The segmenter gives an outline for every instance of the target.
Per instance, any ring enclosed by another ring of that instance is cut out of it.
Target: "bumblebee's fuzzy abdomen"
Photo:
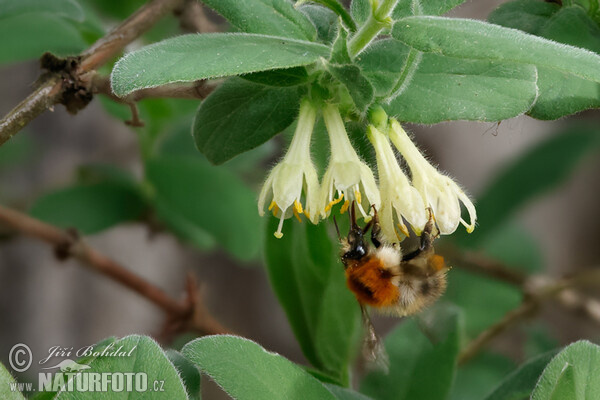
[[[387,307],[396,303],[399,298],[399,288],[392,283],[392,273],[386,269],[380,259],[374,257],[370,257],[363,262],[355,263],[346,269],[347,284],[349,288],[355,295],[360,303],[369,305],[375,307]]]

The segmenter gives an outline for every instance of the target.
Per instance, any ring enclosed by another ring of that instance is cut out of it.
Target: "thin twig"
[[[508,312],[502,319],[485,330],[464,348],[459,357],[459,364],[463,364],[473,357],[496,337],[524,319],[534,314],[545,301],[553,298],[558,299],[561,304],[565,304],[565,295],[578,293],[574,288],[600,285],[600,268],[589,268],[557,280],[542,276],[531,276],[523,286],[524,299],[521,305],[515,309]],[[598,321],[598,302],[589,298],[585,303],[579,303],[579,306],[583,306],[587,315]]]
[[[480,350],[486,346],[497,336],[501,334],[517,323],[534,313],[538,306],[538,302],[531,300],[525,300],[520,306],[504,315],[502,319],[488,328],[466,346],[461,352],[458,359],[459,366],[466,363],[479,353]]]
[[[81,61],[78,69],[80,74],[94,70],[103,65],[112,58],[121,52],[126,46],[152,27],[157,22],[180,5],[182,0],[153,0],[143,6],[104,37],[95,42],[92,46],[81,54]]]
[[[182,330],[189,330],[205,334],[220,334],[229,332],[205,308],[197,290],[195,282],[190,275],[188,279],[186,299],[182,302],[172,298],[160,288],[128,270],[113,260],[89,246],[74,233],[62,230],[17,211],[4,207],[0,205],[0,222],[19,232],[39,239],[46,242],[54,247],[57,257],[64,259],[73,256],[85,265],[136,292],[166,312],[168,316],[168,324],[177,326],[178,332]]]
[[[106,96],[117,102],[128,104],[134,103],[147,98],[176,98],[199,99],[204,99],[215,88],[203,80],[189,83],[181,83],[171,84],[150,88],[138,90],[124,97],[118,97],[112,91],[110,84],[110,79],[106,76],[96,75],[92,78],[91,89],[94,94],[101,94]]]
[[[143,6],[104,37],[100,39],[78,57],[73,57],[69,59],[75,66],[66,73],[54,70],[43,76],[36,90],[6,115],[0,122],[0,146],[3,144],[44,111],[61,102],[68,103],[69,99],[64,96],[66,92],[86,90],[86,75],[102,65],[122,51],[126,46],[153,26],[157,21],[180,5],[183,0],[153,0]],[[88,102],[83,102],[80,107],[84,107]]]
[[[463,269],[479,274],[488,276],[501,281],[521,288],[527,280],[527,275],[507,266],[502,263],[487,257],[481,253],[470,251],[460,250],[453,246],[447,244],[443,244],[438,247],[439,253],[443,255],[448,261],[449,265],[456,266]]]

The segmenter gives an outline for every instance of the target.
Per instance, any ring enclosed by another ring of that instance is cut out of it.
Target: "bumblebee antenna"
[[[334,214],[333,219],[334,223],[338,238],[339,241],[341,241],[341,239],[342,241],[340,231]]]

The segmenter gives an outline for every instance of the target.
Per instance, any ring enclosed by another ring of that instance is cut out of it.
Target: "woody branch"
[[[115,261],[91,247],[80,238],[76,233],[62,230],[19,212],[0,205],[0,223],[18,232],[41,240],[53,246],[57,257],[61,259],[72,257],[78,259],[84,265],[101,274],[106,276],[137,293],[163,310],[167,314],[170,333],[174,331],[193,331],[202,334],[220,334],[229,332],[208,311],[203,304],[195,281],[190,274],[186,286],[187,296],[184,301],[179,301],[171,297],[160,288],[128,270]]]
[[[62,60],[56,58],[42,59],[42,65],[50,71],[42,75],[35,90],[31,94],[8,113],[0,122],[0,146],[22,129],[30,122],[45,111],[57,104],[64,104],[70,112],[76,112],[88,105],[94,91],[112,96],[112,92],[104,86],[98,86],[98,81],[95,77],[97,69],[122,51],[126,46],[152,27],[157,22],[170,12],[178,12],[183,26],[189,29],[198,29],[200,24],[206,20],[200,9],[189,0],[152,0],[141,8],[78,56]],[[186,88],[175,87],[158,88],[133,95],[129,98],[121,101],[133,105],[133,102],[146,97],[203,97],[208,89],[201,89],[199,84],[195,83]],[[202,22],[196,22],[199,17]]]
[[[580,272],[559,278],[555,278],[544,275],[528,276],[495,260],[491,259],[480,253],[461,250],[448,246],[444,246],[439,249],[453,265],[478,274],[513,285],[523,292],[523,301],[518,307],[506,313],[504,317],[484,331],[464,348],[459,357],[459,363],[464,364],[476,355],[494,339],[522,321],[535,315],[546,301],[554,300],[571,311],[580,312],[595,322],[600,324],[600,302],[581,293],[580,289],[586,286],[593,287],[600,286],[600,268],[585,269]]]

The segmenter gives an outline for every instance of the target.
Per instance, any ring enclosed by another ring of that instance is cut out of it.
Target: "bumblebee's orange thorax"
[[[349,289],[355,294],[360,303],[370,305],[374,307],[384,307],[393,305],[398,301],[399,295],[399,291],[398,286],[392,283],[393,275],[391,271],[385,268],[382,262],[378,257],[368,256],[363,259],[354,261],[349,263],[345,271]]]

